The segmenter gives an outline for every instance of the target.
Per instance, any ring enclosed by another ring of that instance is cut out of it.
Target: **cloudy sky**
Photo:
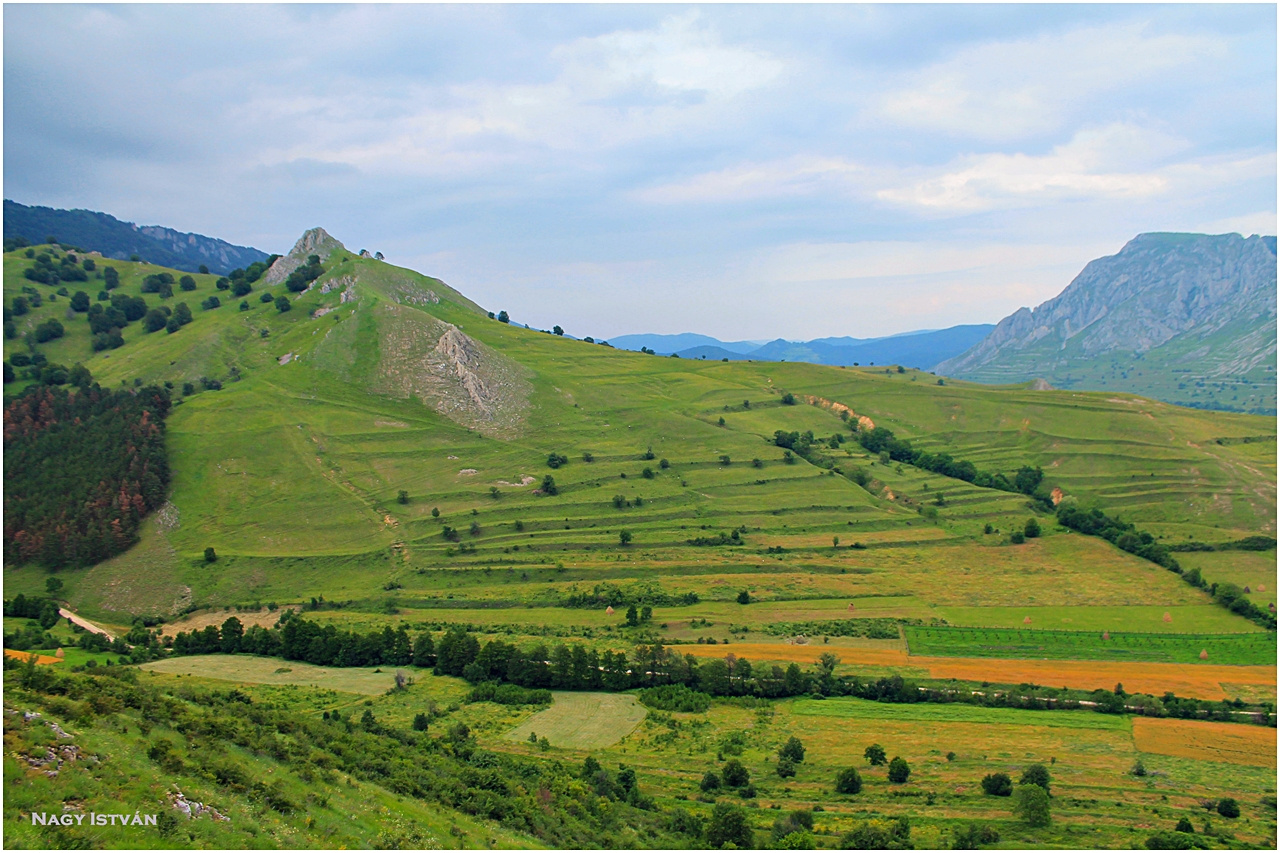
[[[441,277],[482,304],[540,328],[557,323],[576,335],[698,331],[725,339],[865,337],[997,319],[1056,295],[1089,259],[1117,251],[1135,233],[1158,230],[1276,233],[1276,9],[1275,5],[1081,6],[592,6],[6,5],[4,9],[4,196],[24,203],[101,210],[140,224],[161,224],[283,253],[306,227],[322,225],[352,249],[382,250],[390,261]]]

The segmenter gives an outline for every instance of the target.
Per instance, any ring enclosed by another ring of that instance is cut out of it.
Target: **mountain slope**
[[[1190,406],[1274,413],[1276,405],[1274,358],[1276,353],[1276,259],[1274,238],[1155,233],[1139,235],[1115,255],[1092,261],[1060,295],[1031,310],[1023,308],[1006,318],[976,347],[937,366],[938,373],[971,380],[995,383],[1047,379],[1054,387],[1125,391]]]
[[[22,237],[33,244],[45,242],[47,236],[56,236],[61,242],[80,247],[87,251],[96,251],[109,258],[124,260],[135,254],[148,262],[187,272],[196,272],[202,264],[214,273],[226,274],[236,268],[245,268],[254,262],[267,260],[268,255],[257,248],[237,246],[218,239],[158,226],[139,226],[119,220],[108,214],[80,209],[68,210],[24,205],[5,199],[3,238]]]
[[[927,371],[941,361],[962,352],[984,338],[994,327],[987,325],[962,325],[940,330],[915,332],[882,338],[863,340],[848,338],[819,339],[807,342],[790,342],[779,339],[748,353],[751,359],[798,361],[831,365],[852,365],[897,364]]]

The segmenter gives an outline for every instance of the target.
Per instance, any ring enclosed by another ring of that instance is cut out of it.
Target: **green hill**
[[[235,298],[210,274],[166,298],[141,290],[157,266],[101,261],[87,281],[45,286],[24,277],[42,252],[61,265],[60,249],[44,246],[5,254],[7,398],[50,376],[48,364],[84,365],[104,387],[169,386],[174,400],[165,425],[172,477],[168,503],[142,523],[140,544],[96,566],[59,571],[60,597],[76,611],[125,633],[136,616],[170,620],[169,633],[220,625],[232,609],[269,627],[283,605],[303,606],[321,624],[349,630],[396,628],[435,633],[457,626],[523,646],[556,641],[630,652],[654,643],[701,652],[708,642],[737,644],[741,656],[812,665],[821,650],[788,640],[819,641],[845,659],[837,675],[929,677],[908,655],[911,626],[1026,629],[1075,631],[1036,643],[929,632],[930,649],[980,648],[993,669],[976,681],[1002,682],[1000,666],[1043,646],[1058,660],[1108,630],[1134,633],[1134,661],[1197,660],[1198,636],[1211,634],[1213,655],[1249,664],[1238,678],[1204,682],[1202,697],[1275,702],[1274,687],[1258,686],[1259,627],[1212,593],[1230,587],[1263,611],[1275,600],[1274,553],[1216,548],[1248,537],[1275,537],[1275,418],[1197,411],[1129,395],[978,385],[909,370],[693,360],[628,352],[506,324],[436,279],[353,254],[336,243],[304,293],[268,273]],[[815,716],[790,705],[735,705],[716,702],[706,723],[652,716],[608,755],[636,767],[665,808],[693,795],[722,734],[752,728],[747,755],[769,801],[789,810],[825,801],[833,810],[830,843],[850,826],[852,802],[835,803],[826,777],[771,784],[770,706],[836,763],[862,761],[839,737],[840,715]],[[1139,846],[1152,830],[1129,826],[1128,814],[1147,795],[1128,771],[1136,755],[1129,729],[1085,745],[1088,767],[1073,762],[1070,740],[1042,739],[1074,799],[1059,834],[1015,842],[1067,846]],[[95,351],[87,314],[70,307],[77,288],[97,305],[106,265],[118,270],[118,293],[147,300],[147,309],[187,302],[194,319],[171,332],[130,321],[117,348]],[[1215,548],[1176,555],[1208,581],[1205,589],[1104,539],[1059,527],[1051,508],[1062,501],[1132,523],[1156,545]],[[874,426],[991,475],[1041,468],[1039,496],[983,486],[867,451],[860,441]],[[956,727],[954,745],[910,741],[913,767],[954,749],[980,778],[980,762],[1026,764],[1032,754],[995,758],[1014,727],[974,756]],[[991,814],[965,793],[921,831],[920,846],[940,846],[963,819]],[[1168,759],[1174,796],[1212,797],[1204,762]],[[477,710],[468,724],[491,720],[485,748],[540,756],[541,749],[504,737],[530,714],[496,722]],[[49,573],[35,564],[5,566],[6,594],[44,594]],[[876,814],[927,814],[877,781]],[[1103,778],[1125,789],[1101,805],[1086,803]],[[1098,821],[1127,827],[1094,839],[1069,835]],[[627,626],[621,611],[630,603],[652,607],[651,619]],[[1232,791],[1256,798],[1263,791],[1251,768]],[[965,783],[940,757],[937,777],[949,791]],[[38,343],[36,330],[55,318],[63,336]],[[580,764],[583,753],[551,743],[552,757]],[[886,717],[878,737],[909,737]],[[1022,540],[1032,518],[1042,534]],[[643,844],[673,844],[657,834]]]

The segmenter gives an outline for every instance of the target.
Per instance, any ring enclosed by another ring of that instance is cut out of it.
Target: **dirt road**
[[[64,608],[59,608],[59,616],[69,619],[73,623],[80,626],[93,633],[101,634],[107,637],[108,640],[114,641],[115,637],[111,633],[89,621],[82,618],[70,611]]]

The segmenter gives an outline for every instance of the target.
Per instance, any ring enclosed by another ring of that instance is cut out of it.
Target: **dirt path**
[[[109,632],[104,629],[64,608],[59,608],[59,615],[70,620],[71,622],[84,628],[92,633],[102,634],[109,640],[114,641],[115,637]]]

